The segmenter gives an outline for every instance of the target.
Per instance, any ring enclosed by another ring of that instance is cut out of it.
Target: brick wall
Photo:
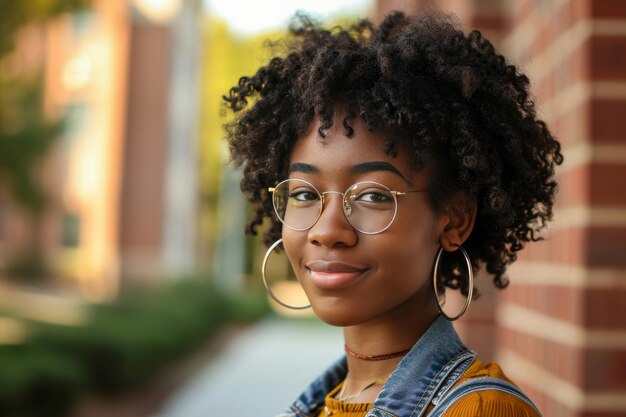
[[[545,242],[529,246],[511,272],[515,282],[510,291],[503,292],[498,306],[499,355],[514,377],[518,379],[534,397],[546,415],[598,417],[626,416],[626,309],[622,304],[626,304],[626,199],[623,194],[626,175],[626,44],[626,2],[581,0],[537,1],[511,1],[511,30],[504,41],[512,56],[530,74],[541,113],[562,142],[566,161],[558,173],[560,191],[554,223]]]
[[[560,188],[554,222],[546,234],[546,241],[529,245],[520,255],[520,260],[510,269],[511,287],[498,294],[487,293],[472,306],[472,312],[459,323],[458,329],[471,346],[476,346],[482,357],[499,359],[508,375],[525,389],[546,416],[567,417],[609,417],[626,416],[626,1],[606,0],[547,0],[389,1],[379,0],[377,10],[378,18],[393,8],[403,8],[412,12],[437,5],[458,14],[467,28],[481,29],[501,50],[530,76],[539,112],[562,143],[566,162],[557,172]]]

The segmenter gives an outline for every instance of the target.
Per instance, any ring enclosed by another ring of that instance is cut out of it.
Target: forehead
[[[352,135],[348,138],[341,118],[335,118],[334,124],[326,133],[326,137],[322,139],[318,133],[320,121],[314,121],[306,134],[297,140],[290,157],[290,166],[297,164],[306,164],[311,165],[318,169],[318,173],[330,176],[343,176],[350,175],[357,176],[363,170],[354,170],[353,167],[372,162],[384,162],[389,164],[400,172],[405,179],[410,183],[415,174],[407,149],[399,148],[396,156],[387,155],[384,150],[385,138],[379,134],[367,130],[363,122],[357,118],[350,121],[350,125],[353,129]],[[383,169],[381,171],[391,171]]]

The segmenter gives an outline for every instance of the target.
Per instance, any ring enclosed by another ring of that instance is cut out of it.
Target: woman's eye
[[[394,198],[386,194],[379,192],[366,192],[361,194],[357,197],[357,201],[359,201],[371,203],[375,203],[388,202]]]
[[[318,199],[317,194],[313,192],[309,191],[295,191],[290,193],[289,198],[294,200],[303,202],[308,201],[313,201]]]

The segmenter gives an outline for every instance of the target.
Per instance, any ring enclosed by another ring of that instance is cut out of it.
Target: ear
[[[456,193],[447,203],[443,209],[440,219],[440,244],[443,249],[448,252],[455,251],[469,236],[473,229],[476,217],[477,207],[476,200],[472,198],[465,192],[461,191]]]

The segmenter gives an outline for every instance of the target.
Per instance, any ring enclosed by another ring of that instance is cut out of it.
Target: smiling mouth
[[[338,262],[315,261],[305,264],[311,280],[318,288],[325,289],[338,289],[349,285],[358,280],[369,271],[369,268],[362,268]]]

